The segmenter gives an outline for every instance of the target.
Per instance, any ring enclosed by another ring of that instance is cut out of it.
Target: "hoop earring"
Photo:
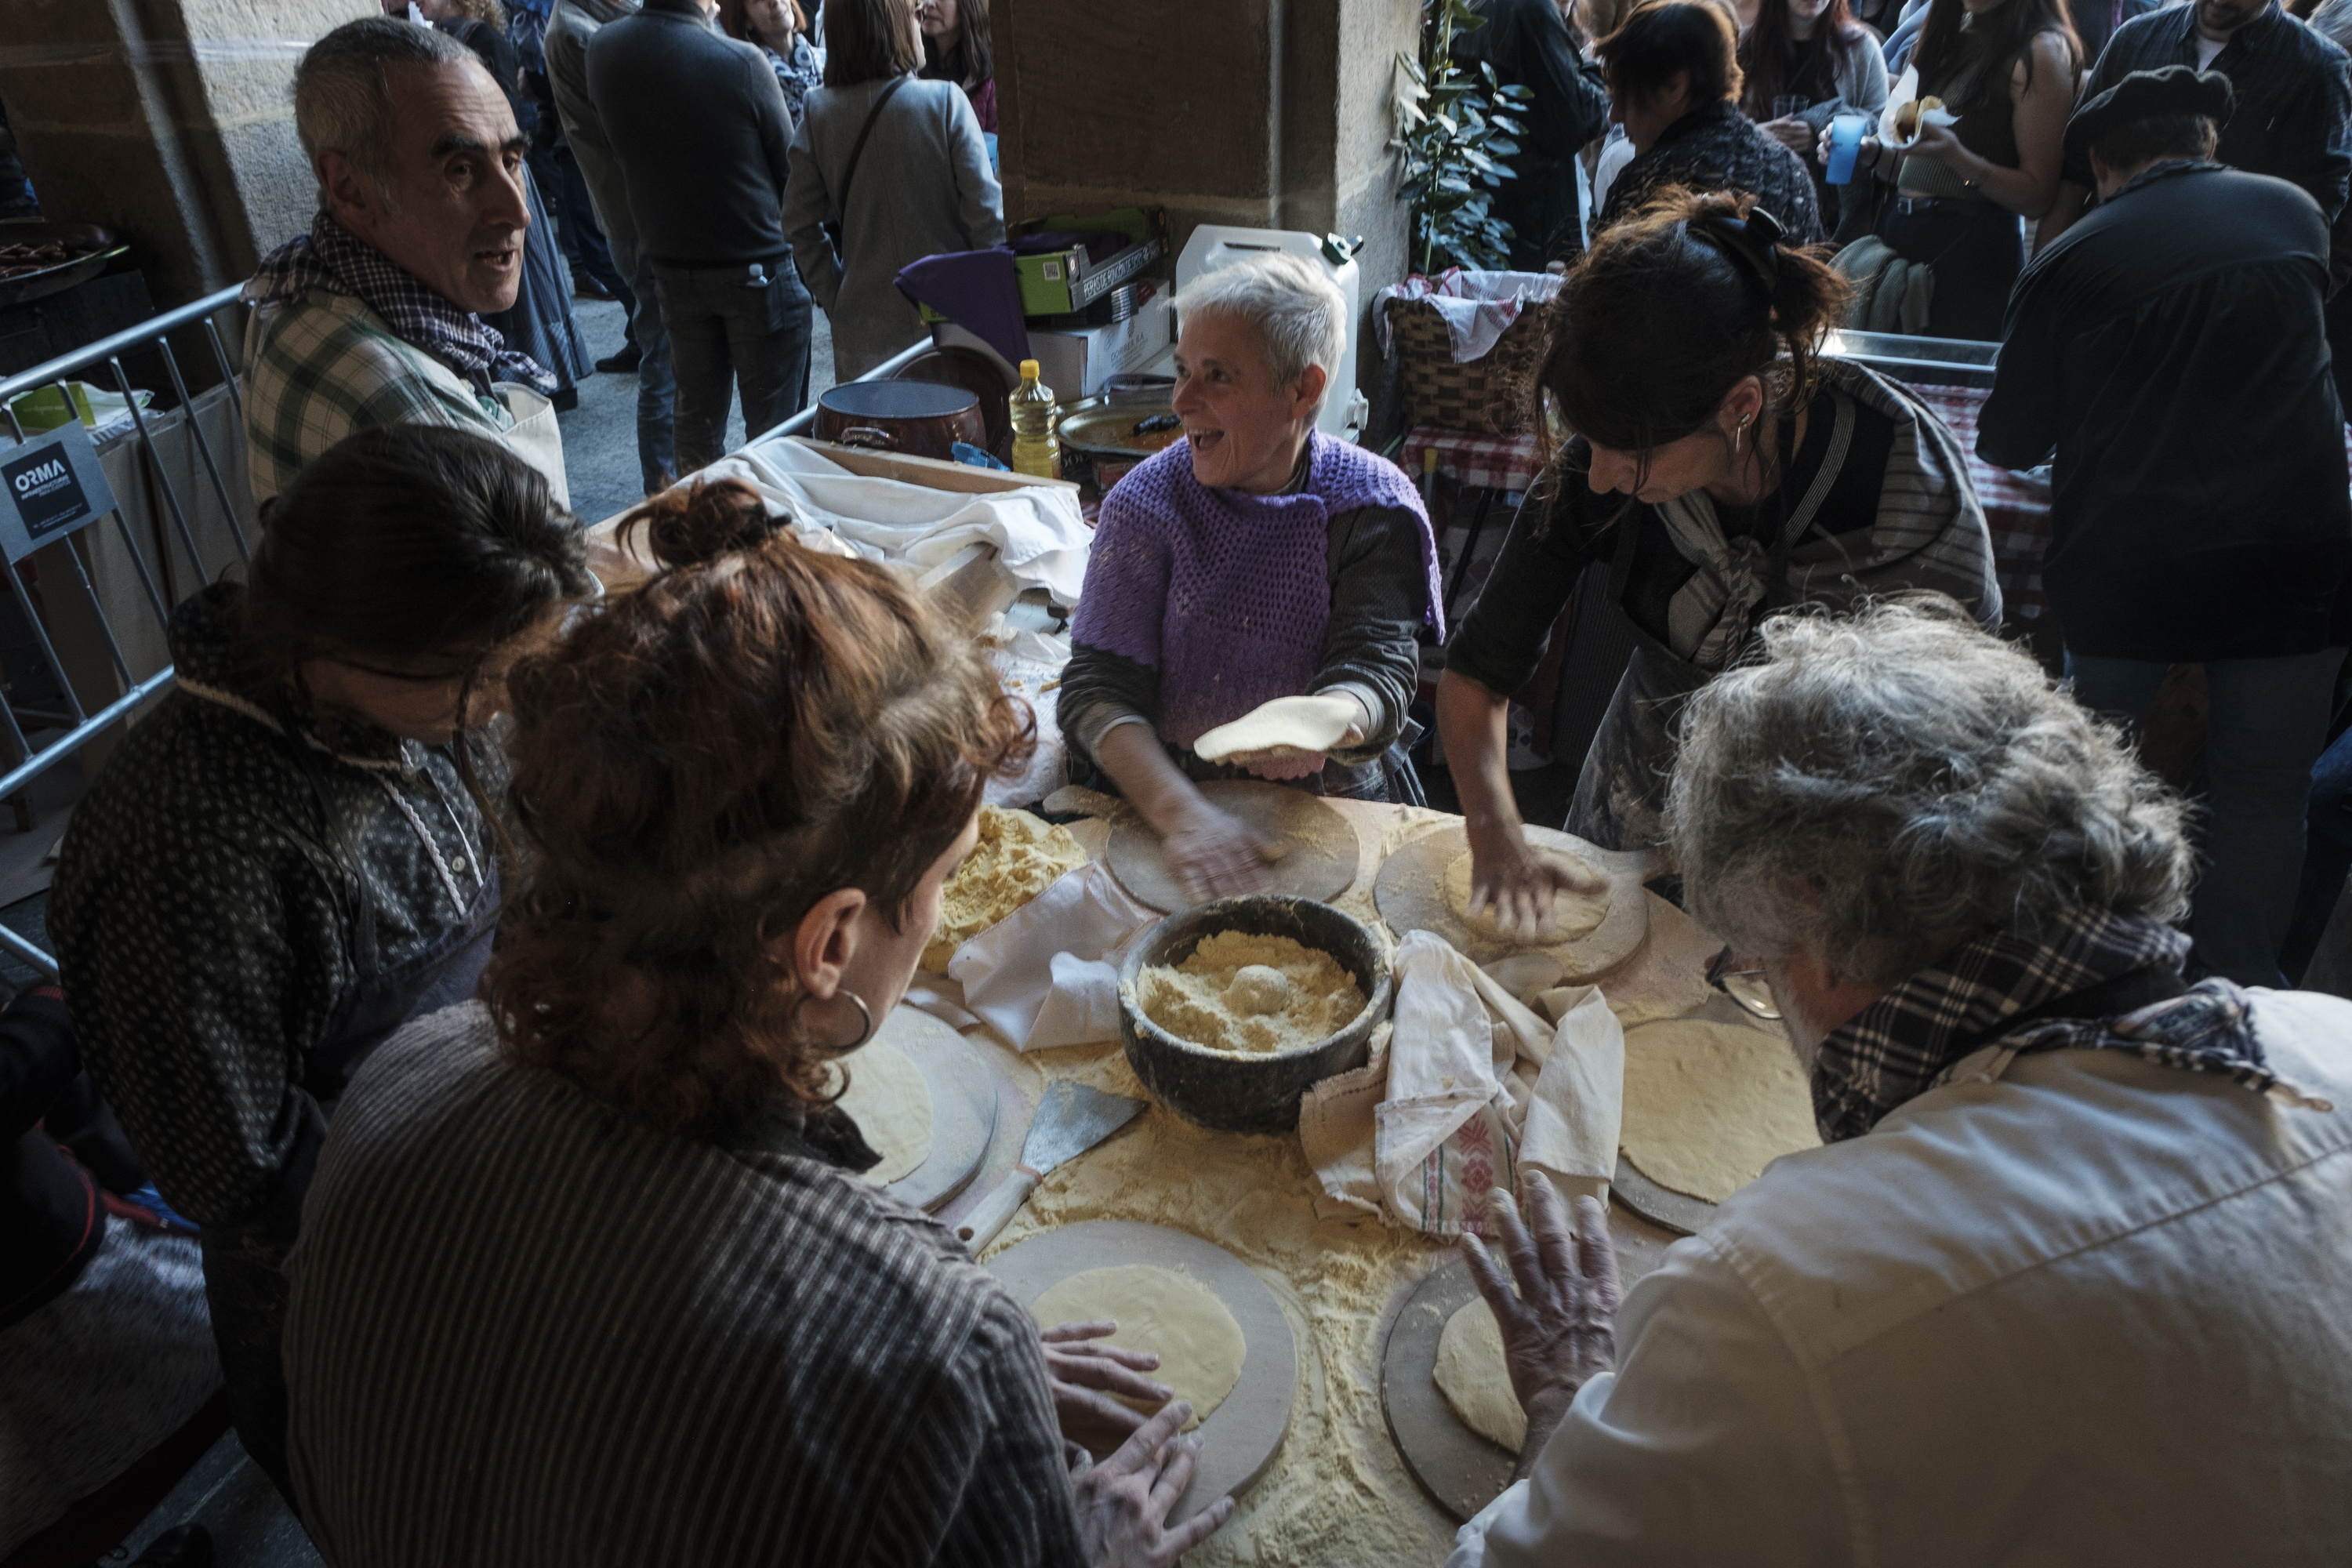
[[[874,1034],[875,1021],[869,1006],[860,995],[845,988],[839,994],[852,1002],[859,1010],[863,1023],[860,1034],[851,1041],[839,1046],[824,1047],[831,1054],[845,1054],[866,1045]],[[804,992],[795,1002],[793,1011],[793,1019],[797,1022],[800,1011],[813,996]]]
[[[1751,414],[1743,416],[1735,431],[1734,445],[1734,455],[1736,460],[1739,455],[1745,432],[1755,416]]]

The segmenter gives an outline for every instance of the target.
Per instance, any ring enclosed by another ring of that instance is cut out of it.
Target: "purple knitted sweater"
[[[1323,662],[1330,612],[1327,528],[1333,515],[1371,506],[1410,512],[1419,522],[1428,581],[1427,617],[1442,639],[1444,627],[1436,546],[1422,498],[1402,470],[1380,457],[1318,432],[1311,437],[1307,482],[1299,493],[1266,497],[1205,487],[1193,477],[1189,443],[1174,444],[1129,472],[1104,500],[1072,633],[1076,641],[1132,659],[1160,675],[1160,711],[1151,717],[1161,739],[1181,746],[1276,698],[1306,693]]]

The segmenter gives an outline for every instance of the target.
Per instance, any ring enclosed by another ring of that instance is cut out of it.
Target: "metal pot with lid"
[[[1068,405],[1056,421],[1065,478],[1081,484],[1083,495],[1091,500],[1107,491],[1139,462],[1183,439],[1181,421],[1165,397],[1111,395],[1085,398]]]
[[[975,395],[962,388],[925,382],[887,380],[852,382],[835,386],[820,395],[813,433],[821,440],[919,457],[952,461],[954,443],[961,442],[985,450],[988,445],[985,423]]]

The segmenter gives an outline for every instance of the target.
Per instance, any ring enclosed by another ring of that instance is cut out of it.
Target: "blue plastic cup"
[[[1827,183],[1841,185],[1850,184],[1853,177],[1860,142],[1869,124],[1868,118],[1859,115],[1838,115],[1832,122],[1831,132],[1831,150],[1826,171]]]

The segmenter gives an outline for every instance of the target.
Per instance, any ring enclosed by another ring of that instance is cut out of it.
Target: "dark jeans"
[[[1929,200],[1884,195],[1875,232],[1903,260],[1931,263],[1934,279],[1927,336],[1998,342],[2009,298],[2024,261],[2021,219],[2014,213],[1990,201]]]
[[[2305,857],[2305,819],[2314,763],[2322,753],[2334,709],[2333,689],[2347,650],[2336,648],[2294,657],[2206,661],[2210,707],[2204,766],[2208,782],[2206,866],[2195,889],[2191,924],[2198,961],[2242,985],[2281,985],[2280,956],[2294,910]],[[2163,662],[2080,656],[2069,649],[2065,665],[2078,701],[2096,711],[2135,723],[2145,714],[2169,666]]]
[[[740,391],[747,439],[755,439],[801,411],[807,398],[812,331],[810,298],[787,258],[761,286],[749,283],[747,266],[687,268],[657,264],[656,273],[677,386],[676,447],[681,478],[723,457],[731,383]]]
[[[288,1448],[288,1390],[281,1347],[289,1298],[289,1285],[280,1268],[247,1237],[207,1235],[203,1242],[202,1258],[208,1308],[226,1385],[230,1415],[247,1456],[269,1477],[291,1507],[295,1506]]]

